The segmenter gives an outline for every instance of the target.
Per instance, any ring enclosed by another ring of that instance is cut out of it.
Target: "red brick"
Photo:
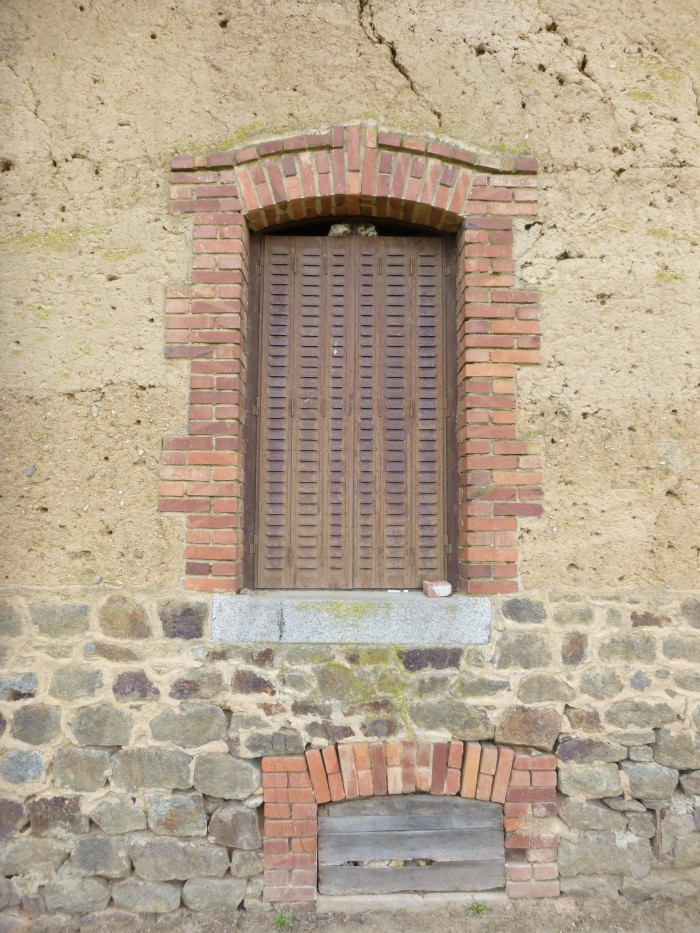
[[[447,770],[447,759],[448,747],[447,743],[435,743],[433,747],[432,766],[432,770],[429,790],[431,794],[444,794],[444,789]]]
[[[329,802],[331,798],[326,772],[321,753],[318,749],[313,749],[306,752],[306,758],[317,805]]]
[[[491,743],[484,742],[482,745],[482,751],[479,771],[484,774],[491,775],[495,775],[498,758],[498,748]]]
[[[416,788],[416,747],[415,743],[409,742],[404,742],[402,748],[402,793],[413,793]]]
[[[559,875],[558,866],[556,863],[546,863],[542,864],[532,864],[532,871],[534,880],[539,881],[553,880],[558,879]]]
[[[540,881],[522,882],[506,881],[506,893],[509,898],[534,898],[557,897],[560,895],[559,881]]]
[[[512,865],[506,864],[505,871],[507,881],[528,881],[532,879],[533,875],[533,870],[531,865],[527,863],[517,864]]]
[[[557,782],[557,776],[555,771],[533,771],[531,774],[531,782],[533,787],[549,787],[556,786]]]
[[[373,791],[374,795],[387,795],[387,775],[384,743],[379,743],[373,743],[370,748],[370,754],[373,783]]]
[[[506,747],[499,747],[498,754],[498,761],[494,778],[491,796],[492,802],[504,803],[505,801],[511,775],[511,770],[514,757],[514,751]]]
[[[527,769],[538,770],[555,770],[557,762],[556,756],[551,754],[534,755],[530,755],[522,753],[517,753],[515,757],[513,766],[515,770]]]
[[[353,746],[348,745],[338,747],[338,751],[339,759],[346,797],[350,799],[356,798],[359,794],[357,771],[354,757]]]
[[[507,796],[507,800],[515,802],[530,802],[534,803],[555,801],[556,797],[556,787],[525,787],[521,788],[512,786],[508,789]]]
[[[475,795],[476,799],[486,801],[490,800],[493,781],[493,776],[489,774],[480,773],[478,777],[477,786]]]
[[[460,796],[468,798],[474,798],[476,793],[481,753],[481,744],[478,742],[466,742],[466,749],[465,759],[463,767],[462,780],[460,791]]]

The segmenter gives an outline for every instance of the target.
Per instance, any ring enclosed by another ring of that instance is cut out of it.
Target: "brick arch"
[[[551,897],[559,895],[557,851],[559,838],[548,823],[557,816],[555,755],[518,752],[508,746],[479,741],[455,742],[386,742],[331,745],[293,756],[271,756],[262,759],[264,806],[264,899],[273,902],[310,901],[316,900],[317,855],[317,810],[319,805],[360,797],[421,793],[458,796],[503,804],[506,854],[506,894],[511,897]]]
[[[516,284],[513,250],[513,219],[536,214],[536,160],[528,157],[495,157],[471,151],[451,141],[399,133],[369,124],[350,124],[319,133],[282,137],[208,155],[176,155],[171,162],[171,210],[194,215],[192,282],[168,289],[166,303],[166,357],[190,361],[190,400],[187,435],[164,439],[160,510],[185,515],[185,588],[204,591],[236,591],[244,585],[245,425],[251,395],[246,378],[249,285],[257,270],[250,268],[250,233],[289,221],[338,215],[384,217],[419,224],[457,235],[457,346],[458,542],[459,588],[474,594],[514,593],[518,591],[518,531],[520,518],[541,514],[541,461],[515,433],[516,367],[539,362],[538,295]]]

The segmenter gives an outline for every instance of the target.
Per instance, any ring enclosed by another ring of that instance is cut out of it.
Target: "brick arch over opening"
[[[518,531],[520,518],[541,514],[540,459],[515,435],[516,367],[539,362],[538,295],[517,285],[513,252],[513,219],[536,214],[536,159],[487,156],[440,139],[407,135],[368,125],[335,126],[327,132],[278,138],[207,156],[177,155],[172,160],[171,210],[194,215],[192,283],[168,288],[166,304],[166,356],[190,361],[190,399],[187,435],[164,439],[160,510],[186,515],[186,588],[214,592],[238,590],[244,582],[245,422],[252,389],[246,383],[249,290],[257,270],[250,267],[250,233],[285,222],[333,215],[381,217],[425,225],[457,236],[457,349],[458,541],[459,588],[473,594],[513,593],[518,591]]]
[[[506,854],[506,893],[511,897],[551,897],[559,895],[557,850],[559,836],[549,828],[557,814],[556,791],[556,756],[549,754],[525,754],[506,746],[477,741],[453,742],[386,742],[333,745],[292,756],[262,758],[264,805],[264,899],[273,902],[310,901],[316,900],[317,856],[317,810],[319,805],[359,797],[419,793],[453,795],[503,804]]]

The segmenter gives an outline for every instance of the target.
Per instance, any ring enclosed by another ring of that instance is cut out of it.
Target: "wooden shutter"
[[[424,579],[445,576],[444,254],[442,241],[436,238],[363,238],[269,237],[265,242],[261,337],[257,586],[276,588],[417,588]]]

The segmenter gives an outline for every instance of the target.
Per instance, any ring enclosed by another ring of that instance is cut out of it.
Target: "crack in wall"
[[[358,0],[358,22],[364,33],[373,45],[381,45],[388,50],[392,66],[398,71],[408,84],[411,90],[424,107],[430,111],[436,120],[438,127],[442,127],[442,113],[417,86],[407,67],[399,57],[394,41],[388,39],[379,32],[374,20],[374,11],[370,0]]]

